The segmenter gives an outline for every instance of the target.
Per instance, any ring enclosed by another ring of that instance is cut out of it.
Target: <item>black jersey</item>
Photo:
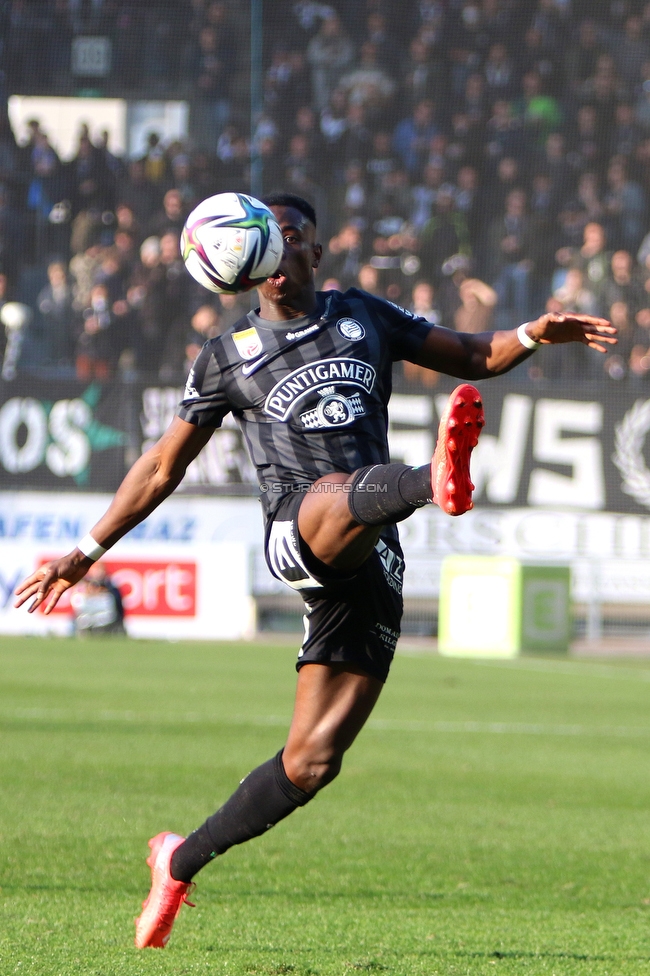
[[[318,311],[310,316],[280,322],[262,319],[256,312],[250,312],[226,332],[206,343],[191,369],[178,416],[198,426],[219,427],[225,415],[231,410],[242,431],[263,489],[267,514],[272,514],[285,493],[335,471],[350,473],[363,466],[390,461],[387,440],[387,406],[391,391],[391,362],[415,356],[431,329],[430,323],[399,307],[356,289],[317,293]]]

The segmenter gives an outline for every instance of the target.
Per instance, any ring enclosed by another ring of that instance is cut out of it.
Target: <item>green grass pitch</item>
[[[0,640],[0,853],[0,973],[47,976],[132,976],[196,974],[322,976],[371,973],[401,976],[472,974],[580,974],[585,976],[650,974],[650,668],[641,662],[615,664],[527,659],[514,662],[451,661],[426,655],[399,655],[377,711],[349,754],[340,778],[308,806],[256,841],[232,850],[200,875],[194,911],[184,907],[166,951],[133,948],[133,920],[148,889],[147,838],[163,828],[187,833],[227,797],[245,773],[280,748],[292,707],[294,647],[280,646],[4,638]]]

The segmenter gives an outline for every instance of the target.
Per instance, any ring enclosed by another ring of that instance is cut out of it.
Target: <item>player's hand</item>
[[[607,346],[617,344],[616,336],[617,330],[608,320],[592,316],[569,312],[555,313],[551,312],[528,324],[526,330],[527,334],[533,339],[544,344],[557,344],[571,342],[580,342],[602,353],[608,352]]]
[[[15,593],[18,598],[14,604],[17,609],[32,597],[35,597],[27,611],[32,613],[47,600],[44,610],[45,614],[51,613],[64,592],[84,577],[94,562],[75,548],[73,552],[57,560],[44,564],[18,586]]]

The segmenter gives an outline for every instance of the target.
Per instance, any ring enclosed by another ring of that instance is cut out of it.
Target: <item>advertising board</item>
[[[261,522],[258,503],[252,500],[225,500],[172,498],[112,549],[103,562],[123,596],[127,632],[134,637],[236,639],[252,635],[255,623],[250,576],[251,551],[261,548]],[[110,496],[95,494],[76,495],[26,492],[12,494],[0,492],[0,633],[70,633],[72,624],[71,608],[67,594],[50,616],[13,608],[15,586],[42,563],[72,550],[76,541],[92,527],[110,502]]]
[[[631,385],[537,387],[505,377],[479,384],[485,401],[486,427],[471,460],[476,505],[494,509],[524,508],[613,512],[641,515],[650,513],[650,449],[645,448],[650,425],[650,395]],[[133,461],[162,435],[174,414],[181,395],[180,388],[115,382],[104,384],[18,378],[14,381],[0,383],[0,490],[114,491]],[[259,489],[240,431],[231,414],[189,468],[179,491],[229,495],[256,495]],[[389,441],[393,459],[420,465],[432,454],[437,424],[446,402],[446,392],[395,393],[389,407]]]
[[[259,501],[252,498],[220,498],[174,495],[106,555],[105,564],[120,586],[125,602],[127,631],[134,636],[163,637],[239,638],[250,634],[254,627],[254,597],[290,593],[285,586],[269,574],[262,552],[263,531]],[[509,556],[527,563],[571,566],[572,599],[585,603],[594,597],[613,604],[650,603],[650,516],[552,509],[478,507],[457,520],[428,505],[399,526],[406,562],[404,591],[406,598],[435,599],[439,594],[441,562],[447,554]],[[89,531],[109,504],[111,495],[87,493],[74,495],[45,492],[0,492],[0,633],[68,633],[72,621],[68,611],[45,616],[13,609],[13,591],[20,581],[45,560],[72,550],[76,541]]]

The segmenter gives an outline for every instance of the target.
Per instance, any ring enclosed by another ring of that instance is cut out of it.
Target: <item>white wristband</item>
[[[82,553],[93,561],[97,561],[100,557],[104,555],[107,549],[98,544],[90,534],[87,534],[77,543],[77,547]]]
[[[526,326],[531,323],[524,323],[517,328],[517,337],[520,343],[529,350],[535,350],[539,349],[542,343],[536,341],[529,336],[526,331]]]

